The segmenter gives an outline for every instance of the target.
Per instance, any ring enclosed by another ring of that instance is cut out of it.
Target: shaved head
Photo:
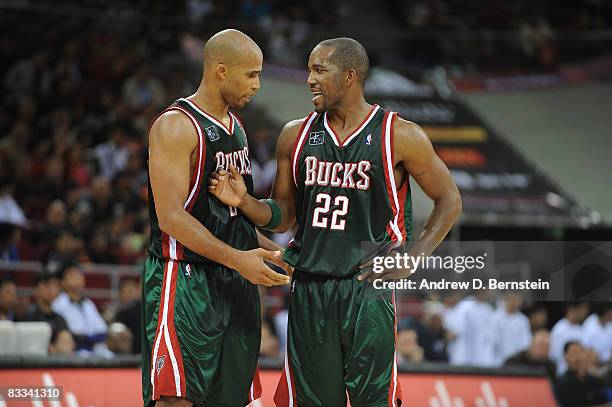
[[[245,58],[262,57],[262,52],[258,45],[248,36],[240,31],[233,29],[228,29],[219,32],[211,37],[206,43],[204,47],[204,61],[205,69],[208,67],[213,67],[219,63],[230,65],[240,64]]]
[[[202,86],[210,92],[218,93],[227,106],[241,108],[255,95],[260,86],[259,75],[262,71],[263,59],[263,53],[257,44],[247,35],[237,30],[227,29],[212,36],[206,43],[204,47],[204,65]]]

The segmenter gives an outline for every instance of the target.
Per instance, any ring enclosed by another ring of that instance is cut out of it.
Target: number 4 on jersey
[[[319,228],[328,228],[328,216],[324,216],[330,212],[330,205],[333,197],[326,193],[319,193],[316,197],[316,202],[322,205],[314,209],[312,226]],[[335,197],[334,204],[335,209],[332,212],[331,223],[329,228],[332,230],[344,230],[345,228],[346,220],[341,218],[346,215],[348,211],[349,199],[347,196],[340,195]]]

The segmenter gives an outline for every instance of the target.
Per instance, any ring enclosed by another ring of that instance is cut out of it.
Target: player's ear
[[[346,83],[347,87],[349,86],[357,80],[357,75],[356,71],[352,68],[351,68],[346,71]]]
[[[216,73],[219,77],[221,79],[226,79],[227,75],[227,69],[225,64],[223,63],[218,63],[216,69]]]

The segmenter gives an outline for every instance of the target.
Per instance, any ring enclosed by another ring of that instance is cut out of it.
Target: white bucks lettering
[[[221,151],[217,152],[215,156],[216,162],[216,170],[222,169],[229,171],[230,164],[234,166],[238,170],[241,175],[252,174],[252,169],[249,154],[248,146],[242,147],[242,149],[228,153],[225,153]],[[237,208],[230,206],[229,209],[230,217],[234,217],[238,215],[238,211]]]
[[[317,185],[322,186],[329,186],[337,188],[344,188],[364,190],[368,190],[370,186],[370,176],[368,172],[371,168],[371,163],[367,160],[363,160],[356,163],[343,163],[337,162],[319,161],[316,157],[308,156],[305,160],[306,167],[305,176],[305,186]]]
[[[215,156],[216,162],[216,170],[222,169],[229,170],[229,164],[233,165],[240,173],[242,175],[248,174],[252,174],[251,163],[249,157],[249,151],[247,146],[246,146],[240,150],[234,151],[227,153],[221,151],[217,152]]]
[[[371,184],[371,177],[369,173],[372,167],[371,162],[367,160],[351,163],[321,161],[311,155],[305,158],[306,169],[304,182],[306,186],[327,186],[335,188],[357,189],[367,191]],[[344,231],[346,227],[346,217],[349,211],[350,201],[348,196],[338,195],[333,197],[329,194],[321,192],[316,195],[315,200],[318,206],[314,208],[311,224],[312,228],[318,228],[339,231]]]

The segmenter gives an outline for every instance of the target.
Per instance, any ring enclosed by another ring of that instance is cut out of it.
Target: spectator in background
[[[263,320],[261,326],[261,338],[260,355],[263,356],[273,358],[279,358],[279,344],[278,339],[274,336],[270,327],[267,321]]]
[[[127,136],[125,130],[120,126],[115,126],[110,133],[110,140],[107,141],[98,145],[94,149],[94,154],[97,160],[101,175],[109,179],[113,179],[116,174],[126,168],[127,166],[130,153],[127,144]]]
[[[26,320],[31,321],[43,321],[49,323],[53,332],[59,331],[67,328],[67,324],[63,317],[52,310],[51,305],[55,299],[60,295],[60,288],[58,279],[56,275],[47,272],[43,272],[36,277],[35,282],[34,302],[27,311]]]
[[[496,365],[494,334],[492,327],[492,322],[494,314],[494,310],[490,303],[491,291],[484,289],[477,290],[471,295],[463,299],[456,307],[458,307],[450,324],[458,337],[455,340],[454,346],[449,354],[449,360],[451,365],[461,365],[488,367]]]
[[[398,363],[421,363],[424,359],[424,349],[419,345],[417,332],[412,329],[401,329],[397,335],[397,351]]]
[[[121,304],[117,309],[114,317],[114,321],[119,322],[128,327],[132,334],[132,351],[135,353],[141,353],[141,309],[142,305],[141,300],[141,287],[140,282],[132,279],[126,279],[121,281],[120,292],[120,300]]]
[[[565,363],[567,367],[565,373],[558,377],[555,387],[555,391],[558,401],[562,407],[578,407],[599,405],[608,402],[604,394],[602,383],[588,372],[589,366],[588,354],[578,342],[574,341],[570,341],[565,344],[563,348]]]
[[[159,107],[166,102],[165,93],[164,88],[160,80],[152,76],[147,64],[143,64],[132,77],[128,78],[123,87],[123,97],[130,107],[136,109],[140,109],[150,105]]]
[[[93,356],[96,356],[106,358],[112,358],[116,355],[127,355],[132,353],[133,336],[129,329],[123,323],[115,322],[110,324],[105,341],[98,343],[94,346]]]
[[[495,356],[497,359],[497,366],[501,366],[508,357],[520,351],[527,349],[531,343],[532,337],[529,321],[527,317],[520,311],[523,301],[520,293],[514,292],[505,292],[503,302],[495,312],[492,321],[492,327],[495,337]]]
[[[64,328],[57,331],[52,331],[52,334],[49,346],[49,355],[60,356],[73,356],[76,348],[75,342],[72,335],[69,330]]]
[[[565,317],[558,321],[551,330],[550,358],[557,364],[557,374],[560,375],[564,373],[567,368],[564,355],[564,348],[566,343],[570,341],[575,341],[579,342],[582,338],[583,333],[581,324],[588,313],[589,309],[589,304],[585,302],[569,302],[566,306],[566,310]]]
[[[89,298],[84,297],[83,293],[85,286],[85,279],[78,263],[66,263],[60,268],[59,275],[60,281],[63,291],[52,304],[52,310],[61,315],[65,320],[69,329],[73,335],[77,344],[77,349],[81,354],[86,355],[92,351],[95,344],[104,341],[107,330],[107,326],[95,305]]]
[[[582,326],[583,331],[582,336],[582,342],[585,346],[593,349],[597,355],[599,363],[604,364],[609,362],[611,358],[612,348],[612,303],[608,302],[604,302],[599,305],[596,312],[590,315],[584,322]]]
[[[21,237],[21,229],[26,223],[26,218],[24,213],[13,197],[13,187],[10,170],[1,168],[4,163],[0,156],[0,263],[4,262],[19,261],[19,254],[17,249],[18,243]]]
[[[546,309],[544,306],[537,304],[533,304],[524,311],[528,316],[531,332],[534,333],[541,329],[546,329],[548,322],[548,314]]]
[[[418,339],[418,344],[422,349],[424,353],[424,359],[430,361],[447,361],[446,345],[449,338],[449,332],[443,327],[442,315],[444,311],[444,307],[441,303],[433,301],[428,301],[423,304],[423,316],[422,320],[417,319],[409,316],[403,319],[398,325],[398,331],[409,330],[414,330]]]
[[[549,358],[550,340],[550,333],[545,329],[540,329],[533,334],[533,338],[528,350],[521,351],[511,356],[505,361],[504,365],[507,366],[517,365],[543,367],[545,368],[551,380],[554,381],[556,374],[556,364]]]
[[[0,320],[9,320],[13,321],[15,318],[15,307],[17,303],[17,293],[16,286],[15,282],[11,279],[7,277],[0,277]]]

